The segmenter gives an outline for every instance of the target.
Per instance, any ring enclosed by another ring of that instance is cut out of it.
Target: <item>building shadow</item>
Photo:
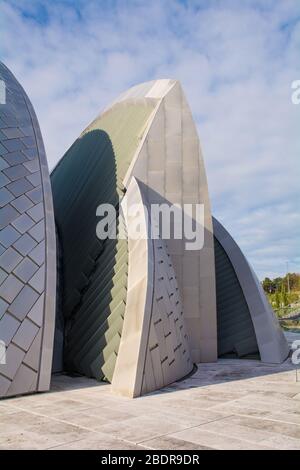
[[[104,203],[113,205],[118,212],[119,197],[116,158],[112,143],[108,134],[102,130],[92,130],[77,139],[52,172],[51,178],[57,234],[58,256],[57,264],[58,294],[53,362],[53,372],[65,371],[90,377],[109,380],[113,373],[118,337],[122,328],[124,305],[124,290],[116,294],[116,271],[120,256],[120,246],[117,239],[98,239],[96,232],[97,219],[96,214],[97,207]],[[126,271],[126,252],[121,261],[122,273]],[[120,305],[116,305],[115,299],[120,300]]]

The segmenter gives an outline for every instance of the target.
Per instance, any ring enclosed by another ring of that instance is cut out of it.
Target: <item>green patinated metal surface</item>
[[[141,100],[117,103],[93,122],[75,142],[61,160],[51,175],[55,213],[62,254],[62,313],[65,324],[64,359],[65,369],[101,379],[111,381],[117,356],[121,335],[126,303],[128,257],[126,240],[99,240],[96,235],[96,227],[97,223],[96,210],[100,203],[109,203],[118,208],[119,199],[123,194],[122,181],[138,146],[152,112],[154,104]]]
[[[254,328],[248,307],[242,290],[233,267],[227,255],[219,242],[214,237],[215,253],[216,283],[217,305],[218,343],[218,355],[221,356],[231,355],[241,357],[258,356],[259,354]]]

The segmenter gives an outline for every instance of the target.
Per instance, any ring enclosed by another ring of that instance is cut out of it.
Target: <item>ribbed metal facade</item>
[[[249,310],[242,290],[233,267],[227,255],[219,242],[215,239],[215,257],[216,279],[217,309],[218,343],[218,356],[233,355],[240,357],[244,357],[250,355],[258,355],[258,347],[255,333]]]
[[[88,127],[61,160],[51,175],[55,212],[63,258],[62,275],[63,302],[62,308],[65,325],[64,361],[66,368],[86,375],[111,381],[120,341],[127,293],[127,240],[99,240],[96,235],[96,210],[100,203],[109,203],[118,208],[119,199],[123,194],[122,181],[138,145],[153,107],[143,100],[135,102],[116,104]]]

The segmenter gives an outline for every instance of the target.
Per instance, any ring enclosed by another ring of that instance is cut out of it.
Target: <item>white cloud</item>
[[[161,77],[173,77],[181,80],[197,122],[205,159],[214,213],[229,230],[243,249],[259,276],[283,274],[286,260],[290,260],[290,269],[300,271],[300,263],[297,248],[299,236],[299,159],[300,143],[298,126],[300,107],[291,104],[291,82],[300,78],[300,20],[298,0],[243,0],[180,1],[170,0],[148,2],[136,1],[127,2],[77,1],[22,2],[16,0],[3,1],[1,9],[2,34],[1,43],[3,61],[11,68],[30,96],[39,118],[51,168],[79,134],[101,109],[122,91],[135,83]]]

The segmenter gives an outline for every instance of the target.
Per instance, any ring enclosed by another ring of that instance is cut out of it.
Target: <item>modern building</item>
[[[61,159],[51,174],[53,205],[45,155],[36,117],[25,93],[3,64],[0,70],[0,78],[6,83],[7,95],[6,104],[1,104],[1,202],[0,260],[1,274],[0,297],[0,339],[6,343],[7,365],[0,365],[0,396],[7,396],[48,389],[52,372],[68,371],[111,382],[113,392],[133,397],[158,389],[190,374],[197,363],[216,361],[218,357],[259,358],[264,362],[279,363],[285,360],[289,352],[287,343],[257,279],[238,246],[220,223],[212,217],[204,164],[195,123],[179,81],[169,79],[152,81],[131,88],[108,107],[88,126]],[[150,216],[153,203],[176,208],[203,236],[202,247],[194,249],[185,233],[178,237],[175,219],[171,218],[171,236],[165,237],[159,220]],[[123,236],[110,237],[115,226],[113,218],[108,225],[107,238],[99,239],[96,232],[98,221],[97,208],[103,204],[111,204],[117,212],[117,232]],[[187,208],[197,204],[203,208],[201,224]],[[132,228],[139,226],[138,236],[132,236]],[[31,197],[38,192],[39,200]],[[131,211],[138,206],[139,212]]]

